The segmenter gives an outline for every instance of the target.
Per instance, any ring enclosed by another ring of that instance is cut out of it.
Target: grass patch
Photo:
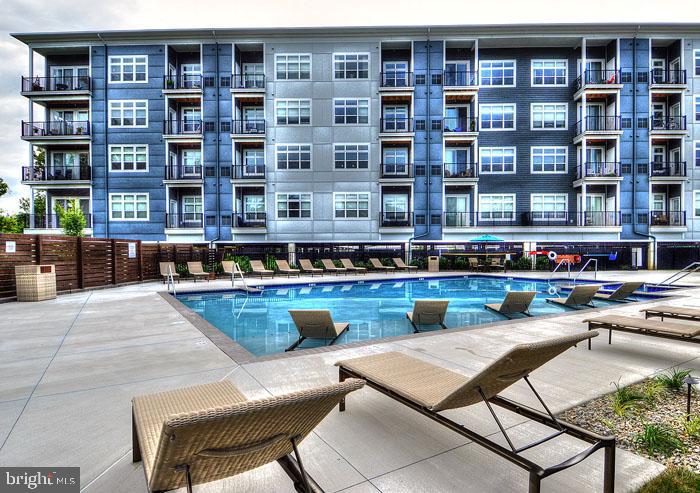
[[[655,377],[655,380],[668,389],[672,391],[680,391],[684,385],[684,380],[691,372],[691,370],[681,370],[677,368],[673,368]]]
[[[612,401],[613,410],[617,416],[623,417],[630,411],[638,408],[638,406],[646,400],[644,395],[630,386],[626,387],[620,387],[619,380],[617,383],[613,382],[611,383],[617,388],[613,394],[613,403]]]
[[[700,474],[695,473],[687,469],[675,467],[669,467],[660,475],[646,483],[639,489],[637,493],[697,493],[700,489]]]
[[[683,449],[683,443],[679,438],[677,434],[673,429],[662,424],[643,424],[643,431],[636,436],[636,441],[645,448],[651,456],[657,452],[664,454],[669,454],[676,450]]]

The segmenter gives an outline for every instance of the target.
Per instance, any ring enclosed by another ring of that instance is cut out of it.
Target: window
[[[531,209],[532,219],[566,219],[567,207],[567,194],[531,194]]]
[[[183,215],[182,220],[187,223],[199,223],[201,226],[201,217],[203,212],[202,203],[202,196],[183,196],[182,201],[182,205]]]
[[[334,193],[334,202],[335,218],[341,219],[343,218],[348,219],[365,218],[369,218],[369,193]]]
[[[311,122],[311,99],[284,99],[276,101],[276,120],[278,125],[309,125]]]
[[[284,170],[296,170],[311,169],[311,144],[278,144],[276,147],[276,151],[277,169]]]
[[[383,212],[382,220],[390,222],[393,221],[408,221],[409,196],[405,194],[384,194],[382,198]]]
[[[479,220],[512,220],[515,216],[515,194],[488,195],[482,194],[479,197]]]
[[[696,167],[700,167],[700,141],[695,141],[694,144],[694,162]]]
[[[197,149],[186,149],[182,151],[182,171],[183,175],[196,176],[201,175],[201,150]]]
[[[369,79],[369,54],[355,54],[345,53],[343,54],[334,54],[334,79]]]
[[[110,145],[109,149],[110,155],[110,171],[148,171],[148,145]]]
[[[700,50],[694,50],[694,75],[696,76],[700,76]]]
[[[694,204],[693,202],[694,210],[694,217],[699,218],[700,218],[700,191],[694,191]]]
[[[515,165],[516,147],[481,147],[479,150],[479,160],[481,173],[515,173]]]
[[[334,151],[335,169],[368,169],[369,157],[369,144],[334,144]]]
[[[567,147],[531,147],[531,173],[566,173],[567,169],[567,157],[568,151]]]
[[[480,130],[514,130],[516,127],[515,118],[516,104],[479,104],[480,118]]]
[[[506,86],[515,87],[516,83],[515,80],[516,64],[514,60],[504,60],[500,61],[480,61],[479,65],[480,69],[480,84],[484,86]]]
[[[143,128],[148,126],[148,104],[147,100],[120,100],[109,102],[109,115],[110,119],[109,124],[110,127],[122,127]]]
[[[310,80],[311,76],[311,54],[277,54],[275,63],[276,69],[276,78],[279,80]]]
[[[303,218],[311,218],[311,194],[309,193],[295,194],[281,193],[277,195],[277,219]]]
[[[382,112],[382,119],[381,132],[407,132],[411,131],[409,124],[409,110],[408,106],[394,106],[384,105]]]
[[[694,98],[694,118],[695,122],[700,122],[700,95],[695,95]]]
[[[567,111],[568,107],[567,103],[546,103],[544,104],[531,104],[531,129],[536,130],[548,130],[552,129],[567,130]]]
[[[382,174],[385,175],[404,175],[408,174],[409,168],[409,147],[385,147],[382,152],[382,167],[383,165]]]
[[[148,56],[135,56],[110,56],[109,61],[110,83],[143,83],[148,82],[148,74],[147,70],[148,60]]]
[[[369,117],[369,99],[334,99],[334,118],[335,124],[367,124]]]
[[[531,65],[531,82],[532,86],[567,86],[567,60],[532,60]]]
[[[149,217],[149,193],[112,193],[109,195],[110,203],[110,219],[117,221],[148,221]]]

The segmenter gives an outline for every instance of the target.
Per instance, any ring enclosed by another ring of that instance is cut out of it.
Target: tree
[[[87,222],[76,198],[67,203],[67,209],[63,209],[60,205],[56,205],[56,212],[58,216],[59,222],[64,232],[67,236],[81,237],[85,235],[83,231],[85,229]]]
[[[1,178],[0,179],[0,197],[4,195],[8,192],[8,186],[6,182]]]
[[[34,198],[34,211],[35,215],[44,215],[46,211],[46,197],[44,193],[38,191]],[[29,198],[23,197],[19,201],[19,208],[20,212],[28,215],[30,212],[30,205]]]

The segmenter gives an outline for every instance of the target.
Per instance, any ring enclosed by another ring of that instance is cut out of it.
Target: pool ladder
[[[665,284],[671,285],[672,284],[689,275],[700,271],[700,262],[696,261],[688,265],[671,276],[656,284],[658,286]]]
[[[548,281],[551,281],[553,277],[558,270],[563,264],[567,264],[567,278],[571,278],[571,262],[568,260],[561,260],[563,261],[559,262],[555,268],[550,274]]]
[[[174,276],[171,268],[169,264],[168,266],[167,285],[167,289],[169,293],[170,292],[170,288],[172,284],[172,295],[174,296],[176,295],[176,291],[174,277]]]
[[[598,264],[598,260],[594,258],[590,258],[578,272],[574,277],[574,285],[578,278],[584,271],[589,264],[593,262],[595,267],[594,274],[594,279],[597,279]]]

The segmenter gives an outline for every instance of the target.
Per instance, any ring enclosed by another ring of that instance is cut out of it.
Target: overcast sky
[[[20,139],[20,121],[27,116],[27,100],[19,95],[20,76],[27,73],[27,48],[9,36],[9,32],[33,32],[87,30],[224,27],[273,27],[335,25],[490,24],[568,22],[700,22],[700,5],[697,0],[488,0],[353,0],[338,2],[330,0],[238,0],[194,2],[190,0],[10,0],[0,0],[0,110],[0,175],[10,186],[10,192],[0,199],[0,209],[15,211],[19,197],[28,195],[28,188],[19,183],[22,165],[28,165],[28,145]]]

